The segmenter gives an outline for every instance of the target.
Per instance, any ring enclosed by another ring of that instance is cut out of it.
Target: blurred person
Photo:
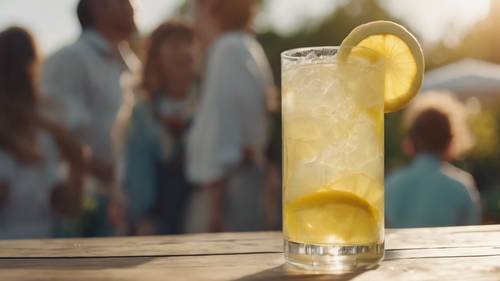
[[[410,165],[394,173],[388,178],[386,186],[386,222],[389,227],[403,228],[408,227],[430,227],[481,224],[481,212],[479,194],[476,189],[472,175],[448,163],[471,147],[471,141],[465,130],[466,123],[459,124],[459,122],[466,122],[465,118],[459,116],[461,111],[459,102],[445,94],[437,93],[428,93],[421,96],[422,102],[417,98],[414,104],[407,110],[406,115],[408,126],[408,136],[404,143],[405,152],[414,158]]]
[[[233,1],[229,0],[198,0],[194,2],[195,32],[200,40],[205,57],[200,92],[200,103],[188,136],[187,163],[188,178],[200,188],[194,193],[188,228],[190,232],[215,231],[251,231],[265,228],[264,200],[265,172],[266,161],[264,156],[268,138],[266,98],[275,89],[268,61],[260,45],[249,31],[256,7],[256,1],[250,0]]]
[[[124,184],[128,205],[128,215],[133,233],[139,235],[162,234],[178,234],[183,232],[184,214],[190,189],[185,176],[184,157],[184,136],[191,118],[194,104],[194,97],[191,89],[195,71],[195,45],[192,27],[182,21],[172,20],[162,24],[153,31],[148,40],[144,66],[136,100],[129,118],[125,119],[124,155],[125,161]]]
[[[138,60],[130,48],[127,41],[136,29],[133,6],[129,0],[79,0],[77,8],[77,14],[82,30],[81,35],[76,42],[59,50],[46,61],[43,71],[42,90],[55,104],[56,109],[51,111],[52,118],[62,123],[73,132],[76,137],[81,140],[86,147],[86,167],[89,175],[86,179],[85,187],[88,193],[96,194],[94,204],[98,206],[89,217],[90,222],[84,222],[84,235],[89,236],[111,235],[124,228],[122,218],[122,208],[116,187],[116,162],[111,143],[111,131],[124,97],[127,74],[134,72],[138,66]]]
[[[28,31],[18,27],[12,27],[0,32],[0,239],[51,238],[54,234],[53,224],[58,214],[74,216],[80,211],[82,178],[83,174],[81,145],[62,129],[41,117],[40,110],[41,100],[38,87],[38,75],[39,59],[33,37]],[[65,174],[61,169],[61,158],[68,164]]]

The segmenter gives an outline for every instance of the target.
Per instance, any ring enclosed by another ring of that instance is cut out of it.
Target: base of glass
[[[320,273],[331,273],[335,274],[346,273],[370,269],[377,266],[384,256],[384,242],[380,243],[361,245],[346,245],[338,246],[321,244],[323,245],[297,243],[291,241],[285,240],[285,258],[288,264],[298,269],[305,270],[309,272]]]

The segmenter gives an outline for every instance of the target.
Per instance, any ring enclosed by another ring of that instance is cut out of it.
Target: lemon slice
[[[353,60],[364,60],[374,64],[382,63],[383,78],[384,84],[384,112],[390,112],[397,111],[405,107],[408,103],[418,92],[422,84],[424,69],[424,59],[421,47],[413,35],[404,27],[393,22],[385,21],[375,21],[357,27],[344,39],[339,50],[338,58],[341,63]]]
[[[331,243],[342,244],[365,244],[378,242],[379,238],[379,224],[380,220],[377,209],[375,208],[362,198],[352,193],[343,191],[333,190],[323,190],[312,194],[301,197],[287,204],[285,210],[285,233],[289,240],[300,243],[317,244]]]
[[[383,208],[383,184],[374,180],[366,175],[361,173],[355,173],[351,174],[347,174],[334,182],[331,187],[332,188],[343,191],[350,192],[362,198],[366,201],[373,207],[379,208],[379,209]]]

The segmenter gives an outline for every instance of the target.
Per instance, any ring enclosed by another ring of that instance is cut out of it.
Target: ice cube
[[[312,141],[316,140],[320,138],[321,134],[320,122],[313,117],[308,116],[304,115],[294,115],[290,114],[289,116],[286,116],[284,121],[285,127],[285,136],[288,138],[299,141]]]
[[[314,62],[318,60],[318,58],[320,58],[316,52],[312,51],[308,53],[305,57],[305,61],[308,62]]]
[[[288,200],[292,200],[298,197],[313,193],[319,190],[327,188],[330,181],[331,183],[332,167],[319,161],[314,161],[314,162],[297,165],[291,165],[285,168],[289,169],[286,173],[288,174],[290,179],[287,183],[286,188],[286,197]]]

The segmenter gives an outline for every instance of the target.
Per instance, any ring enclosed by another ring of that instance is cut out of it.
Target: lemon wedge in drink
[[[405,107],[409,102],[418,92],[422,84],[424,69],[424,59],[421,47],[416,39],[407,29],[400,25],[393,22],[385,21],[375,21],[357,27],[344,39],[339,50],[338,59],[340,63],[345,63],[351,61],[366,61],[372,64],[376,64],[381,68],[384,91],[384,112],[390,112],[397,111]]]
[[[329,189],[325,189],[296,199],[286,204],[285,213],[285,222],[286,235],[289,240],[300,243],[313,244],[323,244],[327,243],[346,244],[362,244],[377,243],[380,236],[379,231],[380,216],[378,210],[364,199],[353,193],[344,191]]]

